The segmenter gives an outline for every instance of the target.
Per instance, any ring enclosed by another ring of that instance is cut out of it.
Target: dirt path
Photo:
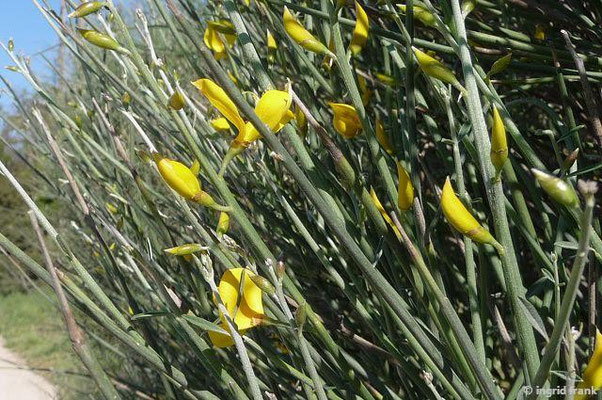
[[[44,378],[27,369],[22,369],[25,365],[21,358],[6,349],[2,338],[0,338],[0,399],[5,400],[49,400],[57,398],[57,392],[55,387]]]

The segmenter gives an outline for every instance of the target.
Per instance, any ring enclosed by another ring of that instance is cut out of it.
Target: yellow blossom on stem
[[[243,268],[233,268],[225,271],[218,285],[218,291],[220,298],[233,322],[240,334],[244,334],[247,330],[260,324],[265,316],[263,307],[262,296],[262,290],[254,283],[252,278],[255,274],[250,270]],[[214,346],[221,348],[233,345],[233,340],[230,335],[214,331],[209,331],[209,337]],[[221,326],[226,332],[230,332],[224,316],[220,311]]]
[[[383,124],[379,117],[377,116],[375,125],[375,129],[376,137],[378,141],[388,154],[392,154],[393,153],[393,149],[390,143]]]
[[[229,211],[230,207],[220,205],[216,203],[210,195],[202,190],[200,181],[197,176],[200,165],[196,161],[190,168],[179,162],[164,157],[156,153],[153,156],[154,160],[160,174],[169,187],[186,199],[216,210],[223,211]]]
[[[502,168],[508,157],[508,150],[505,126],[497,108],[493,104],[493,118],[491,138],[491,148],[490,155],[492,163],[496,169],[496,173],[499,177]]]
[[[460,92],[465,93],[466,90],[461,86],[454,73],[446,66],[439,61],[429,55],[414,47],[412,47],[420,68],[425,74],[442,81],[442,82],[450,84],[457,88]]]
[[[365,45],[367,41],[369,35],[370,27],[370,23],[367,15],[365,11],[361,6],[357,0],[355,2],[356,18],[356,22],[352,37],[349,48],[352,54],[355,55],[359,54]]]
[[[231,48],[233,46],[236,39],[235,31],[232,23],[226,20],[219,21],[209,21],[203,37],[205,43],[214,53],[215,59],[220,60],[226,56],[227,48]],[[225,44],[220,34],[223,34],[226,40]]]
[[[354,107],[350,105],[342,103],[336,103],[330,102],[329,105],[332,109],[334,114],[333,123],[335,130],[347,139],[351,139],[357,136],[362,129],[361,122]]]
[[[591,393],[602,389],[602,333],[598,330],[597,330],[595,346],[593,353],[582,375],[582,380],[577,387],[577,391],[573,400],[584,400],[588,398],[588,388]]]
[[[396,161],[398,173],[398,205],[401,211],[405,211],[409,210],[413,206],[414,192],[414,188],[410,176],[407,171],[399,161]]]
[[[237,128],[238,132],[237,136],[232,142],[229,149],[224,158],[220,171],[221,176],[224,172],[226,167],[230,160],[240,154],[253,142],[260,138],[260,134],[251,122],[245,122],[242,118],[236,106],[222,88],[214,82],[209,79],[199,79],[193,83],[222,115]],[[284,127],[295,115],[289,110],[292,102],[290,94],[286,91],[274,90],[268,90],[260,98],[255,107],[255,112],[262,122],[267,125],[269,129],[276,133]]]
[[[226,131],[230,129],[230,126],[227,119],[223,117],[219,117],[219,118],[212,119],[210,122],[211,126],[217,131]]]
[[[274,37],[268,29],[267,32],[267,41],[268,55],[268,59],[271,63],[272,62],[274,61],[275,55],[277,49],[277,45],[276,41]]]
[[[456,195],[451,185],[450,180],[448,176],[443,188],[441,198],[441,206],[446,220],[457,230],[464,235],[479,243],[489,244],[495,247],[501,255],[504,253],[503,246],[495,240],[495,238],[484,228],[480,224],[468,210]]]
[[[292,15],[287,7],[284,7],[283,18],[284,27],[289,36],[298,44],[307,50],[320,54],[329,54],[330,52],[326,46],[317,39],[306,29],[302,26],[296,18]]]

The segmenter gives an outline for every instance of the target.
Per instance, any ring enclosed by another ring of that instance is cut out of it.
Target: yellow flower
[[[423,24],[427,26],[434,27],[436,23],[436,19],[434,15],[429,11],[425,8],[418,5],[413,5],[413,18],[420,20]],[[403,13],[406,13],[407,6],[401,4],[397,6],[399,7]]]
[[[541,41],[545,40],[546,36],[545,29],[544,25],[540,24],[537,24],[536,27],[534,35],[534,38]]]
[[[366,106],[372,98],[373,92],[368,86],[366,82],[366,80],[362,75],[358,75],[358,82],[359,86],[362,96],[362,102],[364,106]]]
[[[295,119],[301,135],[303,137],[305,137],[307,133],[308,129],[308,123],[306,115],[303,112],[299,107],[296,107],[295,115]]]
[[[361,122],[354,107],[343,103],[334,103],[330,102],[329,104],[334,113],[333,125],[336,131],[347,139],[351,139],[357,136],[361,130]]]
[[[585,392],[589,389],[596,392],[602,388],[602,333],[597,329],[595,348],[591,358],[586,367],[583,373],[583,379],[577,387],[577,392],[575,395],[574,400],[584,400],[589,397]]]
[[[481,226],[479,222],[474,217],[466,208],[454,192],[448,176],[443,188],[441,198],[441,205],[444,215],[447,220],[456,230],[477,242],[488,244],[495,246],[499,253],[503,254],[503,248],[487,230]]]
[[[377,117],[375,127],[375,129],[376,137],[378,141],[388,154],[392,154],[393,153],[393,149],[389,141],[383,125],[382,122],[378,116]]]
[[[169,100],[169,105],[172,109],[176,110],[180,110],[186,105],[186,101],[182,93],[181,92],[176,90],[172,95]]]
[[[226,271],[220,281],[218,288],[219,295],[228,313],[240,334],[244,334],[247,330],[260,324],[264,316],[264,312],[262,300],[262,290],[252,281],[251,277],[255,275],[252,271],[244,268],[234,268]],[[230,335],[213,331],[209,331],[209,337],[214,346],[221,348],[231,346],[233,341]],[[223,314],[220,311],[221,328],[229,332],[228,325]],[[239,300],[239,293],[243,294]]]
[[[493,104],[493,120],[491,138],[491,149],[490,154],[491,160],[498,174],[501,170],[508,157],[508,150],[505,127],[503,121],[497,108]]]
[[[284,6],[283,21],[285,29],[288,34],[297,44],[310,51],[320,54],[328,54],[329,52],[326,46],[317,39],[298,22],[290,12],[286,6]]]
[[[200,180],[196,177],[199,171],[200,165],[196,160],[190,168],[179,162],[164,157],[155,152],[153,157],[158,170],[166,184],[180,195],[186,199],[216,210],[223,211],[230,211],[230,207],[218,205],[209,194],[202,190]]]
[[[401,211],[405,211],[409,210],[413,206],[414,192],[414,188],[409,175],[407,171],[399,161],[396,161],[398,173],[398,178],[399,182],[398,187],[398,205]]]
[[[277,44],[274,37],[268,29],[267,32],[267,46],[269,50],[271,50],[275,51],[277,48]]]
[[[366,13],[357,0],[355,2],[356,16],[357,18],[351,41],[349,47],[353,55],[359,54],[367,41],[370,29],[370,25],[368,17]]]
[[[370,194],[373,201],[376,207],[380,213],[387,224],[389,224],[398,238],[401,238],[401,235],[398,229],[393,222],[391,218],[388,214],[384,208],[377,195],[373,188],[371,186],[370,190]]]
[[[175,191],[183,197],[191,201],[195,196],[201,192],[201,185],[199,180],[190,168],[179,162],[155,154],[154,159],[158,169],[165,182]]]
[[[219,218],[218,223],[216,229],[217,236],[220,237],[224,235],[224,234],[228,232],[230,223],[230,219],[229,214],[225,212],[221,212]]]
[[[165,252],[173,255],[182,256],[187,256],[199,251],[206,250],[207,248],[195,243],[189,243],[191,244],[186,244],[170,248],[164,249]]]
[[[219,60],[225,57],[227,49],[226,45],[220,36],[221,32],[225,37],[229,49],[233,46],[236,39],[235,31],[233,26],[228,20],[222,20],[220,21],[209,21],[204,34],[204,41],[208,48],[210,48],[214,53],[216,59]]]
[[[193,83],[222,115],[233,125],[237,128],[238,134],[231,144],[222,164],[220,174],[223,173],[228,162],[233,158],[239,154],[253,142],[261,137],[260,133],[256,129],[251,122],[245,122],[240,115],[236,106],[223,89],[214,82],[208,79],[199,79]],[[290,110],[292,100],[290,95],[287,91],[273,90],[269,90],[264,93],[255,106],[255,112],[262,122],[267,125],[270,130],[277,132],[282,129],[284,125],[294,118],[294,114]]]
[[[223,117],[219,117],[214,119],[210,121],[211,126],[217,131],[226,131],[230,129],[230,126],[227,119]]]
[[[464,92],[465,90],[458,81],[454,73],[446,66],[434,58],[414,47],[413,50],[418,62],[418,64],[422,71],[426,74],[445,83],[451,84],[459,90],[459,91]]]

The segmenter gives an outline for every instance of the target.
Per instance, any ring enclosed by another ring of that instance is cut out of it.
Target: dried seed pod
[[[125,54],[131,54],[128,50],[120,46],[120,44],[114,39],[108,35],[104,33],[92,30],[77,29],[83,38],[94,45],[105,49],[110,50],[116,51]]]
[[[479,243],[489,244],[495,247],[501,255],[504,253],[503,246],[495,240],[495,238],[484,228],[481,225],[467,209],[454,192],[448,176],[443,188],[441,198],[441,206],[446,220],[457,230],[464,235]]]
[[[95,13],[107,5],[105,1],[92,1],[83,3],[76,8],[73,12],[68,15],[69,18],[81,18],[89,15]]]
[[[564,180],[555,176],[536,169],[531,169],[532,172],[546,193],[554,200],[559,203],[568,207],[578,207],[579,201],[577,194],[571,184]]]

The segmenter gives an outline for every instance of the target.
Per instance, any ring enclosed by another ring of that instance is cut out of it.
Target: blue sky
[[[31,0],[0,0],[0,41],[6,45],[11,36],[14,40],[16,54],[31,55],[53,46],[58,42],[56,36],[42,15],[35,6]],[[0,49],[0,74],[10,81],[16,89],[21,90],[28,89],[28,83],[17,73],[9,71],[3,67],[13,64],[4,51]],[[31,60],[33,69],[44,77],[44,62],[42,58],[34,55]],[[5,94],[0,92],[0,103],[3,107],[11,103]],[[60,0],[49,0],[49,4],[56,8],[60,5]],[[48,57],[55,57],[56,51],[47,52]]]

